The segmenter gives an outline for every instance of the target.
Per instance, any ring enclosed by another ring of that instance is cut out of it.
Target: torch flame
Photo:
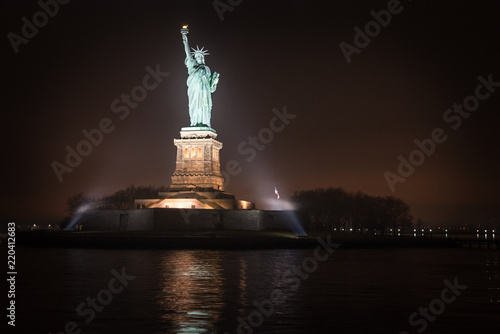
[[[184,26],[181,28],[186,29],[188,28],[188,25],[182,25]]]

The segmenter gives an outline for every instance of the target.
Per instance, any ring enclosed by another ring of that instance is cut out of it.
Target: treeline
[[[396,232],[398,228],[404,229],[411,228],[413,218],[410,213],[410,207],[403,200],[391,196],[385,197],[371,196],[361,192],[354,193],[345,191],[342,187],[334,188],[331,187],[326,189],[322,188],[311,190],[295,192],[293,200],[301,214],[306,230],[352,231],[356,233],[376,232],[383,234],[392,229]]]
[[[390,196],[385,197],[371,196],[361,192],[349,192],[340,187],[334,188],[330,187],[296,192],[292,199],[301,215],[301,220],[306,230],[351,231],[355,233],[377,232],[383,235],[391,229],[396,232],[398,228],[405,229],[413,228],[413,218],[410,213],[410,206],[400,199]],[[167,186],[138,186],[130,185],[126,189],[120,190],[111,195],[102,197],[92,197],[79,193],[68,198],[66,206],[69,217],[65,218],[66,222],[83,208],[102,209],[115,209],[119,210],[134,209],[134,199],[159,198],[159,192],[169,191]]]
[[[121,210],[134,208],[134,200],[137,199],[159,198],[158,193],[167,191],[169,187],[163,186],[155,186],[151,185],[147,186],[139,186],[130,185],[126,189],[120,190],[109,196],[99,197],[101,198],[87,196],[82,193],[78,193],[67,199],[66,206],[67,211],[70,217],[74,216],[78,210],[84,207],[90,207],[94,209],[117,209]]]

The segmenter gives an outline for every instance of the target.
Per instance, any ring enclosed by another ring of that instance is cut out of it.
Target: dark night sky
[[[388,1],[243,1],[221,20],[210,1],[73,1],[61,6],[57,14],[15,54],[7,36],[8,32],[21,33],[23,15],[30,20],[40,8],[36,1],[2,1],[3,71],[4,85],[2,134],[4,138],[2,220],[48,222],[63,218],[66,199],[77,191],[99,196],[112,193],[129,185],[168,185],[175,166],[174,139],[189,121],[186,90],[187,76],[180,27],[189,22],[191,46],[205,46],[211,55],[206,57],[207,66],[221,74],[217,90],[213,95],[212,125],[224,146],[221,152],[222,171],[230,160],[238,160],[244,171],[232,178],[226,190],[240,198],[255,201],[260,208],[265,208],[277,185],[283,198],[290,198],[295,190],[332,186],[375,195],[400,197],[411,205],[413,215],[431,224],[481,223],[500,220],[498,198],[500,161],[498,157],[498,136],[500,88],[487,99],[455,131],[443,119],[443,112],[473,93],[481,75],[500,82],[500,5],[493,1],[402,1],[403,10],[347,64],[339,45],[342,41],[353,44],[355,26],[362,27],[373,19],[369,11],[386,9]],[[96,128],[103,117],[111,119],[115,127],[81,164],[59,182],[51,166],[52,161],[64,162],[67,144],[74,148],[84,138],[81,131]],[[397,183],[392,193],[384,177],[386,171],[397,172],[399,154],[407,157],[416,147],[413,140],[428,138],[434,128],[442,128],[448,137],[404,183]],[[111,102],[141,83],[148,65],[153,68],[157,65],[170,75],[121,121],[110,108]],[[249,163],[238,151],[238,145],[269,125],[274,107],[281,111],[284,106],[297,117]]]

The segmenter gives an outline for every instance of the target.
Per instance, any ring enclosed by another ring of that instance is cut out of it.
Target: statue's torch
[[[181,34],[186,35],[189,33],[188,25],[184,25],[183,27],[182,25]]]

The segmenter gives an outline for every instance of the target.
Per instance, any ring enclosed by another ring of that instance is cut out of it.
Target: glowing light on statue
[[[184,45],[186,57],[185,62],[189,75],[187,80],[189,105],[190,127],[210,127],[212,103],[211,93],[215,92],[219,79],[219,75],[216,71],[212,74],[209,67],[205,63],[205,57],[210,54],[202,47],[200,50],[198,46],[191,52],[189,47],[187,35],[189,31],[186,24],[181,31],[182,37]]]
[[[275,188],[275,193],[277,197],[278,198],[275,198],[279,200],[280,198],[279,193],[276,187]]]

